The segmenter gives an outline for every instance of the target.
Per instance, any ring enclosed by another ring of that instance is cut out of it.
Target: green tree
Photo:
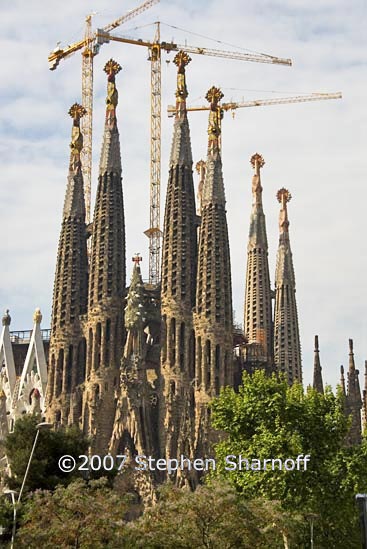
[[[258,549],[262,548],[275,549],[283,547],[283,530],[287,532],[291,539],[296,539],[296,533],[299,528],[299,518],[281,509],[277,502],[267,502],[263,500],[245,500],[239,497],[234,488],[224,482],[215,481],[207,485],[199,486],[195,492],[166,485],[161,489],[158,503],[146,511],[141,518],[128,524],[126,530],[126,547],[140,549],[235,549],[247,548]]]
[[[218,466],[214,474],[224,475],[247,498],[262,496],[280,501],[284,509],[292,509],[306,516],[310,514],[318,515],[315,521],[315,537],[318,547],[351,548],[360,548],[358,517],[354,499],[356,493],[367,489],[367,444],[365,440],[358,446],[346,448],[344,444],[349,422],[344,413],[344,399],[339,391],[335,396],[327,386],[323,395],[310,388],[305,393],[300,384],[289,387],[286,381],[275,376],[268,377],[260,370],[250,376],[244,373],[243,384],[237,393],[227,387],[212,404],[212,421],[214,427],[225,432],[228,436],[216,446],[217,462]],[[249,460],[258,459],[263,463],[263,459],[294,459],[299,455],[311,455],[307,470],[271,470],[271,466],[267,466],[267,470],[225,470],[227,455],[241,456]]]
[[[21,525],[17,532],[15,544],[17,548],[33,548],[52,549],[56,547],[62,549],[70,548],[93,549],[108,547],[116,549],[126,547],[123,543],[123,539],[125,524],[124,518],[127,508],[127,501],[109,488],[107,479],[102,478],[88,482],[79,479],[66,487],[58,486],[54,492],[37,490],[30,495],[24,509]]]
[[[77,427],[57,430],[41,430],[27,478],[25,487],[25,491],[39,489],[53,489],[59,484],[65,485],[80,476],[80,472],[64,473],[60,470],[58,463],[60,457],[67,454],[76,458],[80,455],[87,453],[88,441]],[[5,480],[10,488],[19,491],[22,483],[36,433],[36,426],[40,420],[39,415],[26,415],[16,421],[13,432],[6,437],[5,444],[5,451],[10,464],[11,476]]]

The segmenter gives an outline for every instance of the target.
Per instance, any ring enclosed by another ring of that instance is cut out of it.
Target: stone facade
[[[257,368],[285,373],[290,384],[302,380],[300,342],[295,292],[295,279],[290,245],[287,204],[291,195],[283,188],[277,193],[281,206],[275,291],[271,290],[268,259],[268,248],[260,173],[264,161],[260,154],[253,155],[251,162],[255,171],[252,181],[253,201],[248,245],[244,329],[234,328],[233,322],[230,254],[221,153],[222,92],[213,86],[208,92],[209,114],[207,159],[196,164],[200,179],[197,206],[195,200],[191,145],[186,103],[187,90],[185,69],[191,59],[180,51],[173,60],[177,66],[176,107],[166,200],[163,237],[161,284],[154,286],[143,283],[140,269],[141,257],[136,254],[130,286],[126,288],[125,232],[119,136],[116,117],[118,99],[115,78],[121,67],[111,59],[104,68],[108,76],[106,117],[92,230],[86,228],[80,157],[82,142],[79,126],[81,107],[73,106],[72,150],[55,278],[47,399],[47,419],[57,424],[78,424],[91,439],[91,452],[173,458],[183,455],[189,457],[210,457],[219,434],[211,428],[208,403],[225,386],[239,385],[243,369],[253,372]],[[358,372],[350,366],[346,412],[358,416]],[[152,495],[154,484],[165,479],[165,473],[136,476],[133,482],[139,492]],[[197,476],[182,472],[170,476],[179,485],[195,486]],[[315,389],[323,390],[318,344],[315,340]],[[86,238],[90,232],[92,238],[88,263]],[[353,424],[353,438],[358,439],[357,418]],[[273,297],[275,301],[275,317],[272,313]]]

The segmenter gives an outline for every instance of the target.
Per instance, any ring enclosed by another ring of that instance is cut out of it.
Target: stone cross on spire
[[[178,68],[177,73],[176,105],[176,117],[178,118],[183,115],[186,111],[186,99],[188,95],[187,87],[186,85],[185,68],[191,61],[191,59],[187,53],[181,50],[176,55],[174,58],[174,62]]]
[[[140,254],[141,253],[136,253],[135,256],[132,257],[132,261],[133,261],[135,265],[139,266],[143,259],[142,258]]]
[[[208,91],[205,97],[210,104],[210,109],[208,131],[209,140],[208,143],[208,154],[212,154],[215,152],[220,151],[221,145],[220,134],[221,136],[221,121],[223,117],[223,110],[219,104],[220,101],[224,96],[220,89],[214,86],[212,86]]]

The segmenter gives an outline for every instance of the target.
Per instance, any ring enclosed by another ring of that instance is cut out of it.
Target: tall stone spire
[[[315,338],[314,362],[313,383],[313,388],[318,391],[318,392],[323,394],[324,393],[322,376],[322,369],[320,361],[319,350],[319,344],[318,335],[316,335]]]
[[[83,145],[83,137],[80,130],[80,119],[86,112],[81,105],[76,103],[70,108],[69,113],[73,120],[68,180],[64,204],[62,224],[59,242],[53,296],[47,396],[47,415],[49,421],[63,424],[79,422],[81,414],[81,400],[76,398],[77,387],[85,381],[85,340],[83,336],[80,315],[86,314],[87,304],[88,270],[83,179],[81,165],[81,153]]]
[[[268,259],[268,247],[265,218],[262,202],[262,190],[260,171],[265,163],[263,157],[257,153],[251,157],[251,163],[255,171],[252,181],[252,193],[253,199],[247,253],[247,264],[245,298],[244,319],[244,334],[248,342],[246,362],[266,366],[269,371],[273,368],[273,334],[272,313],[271,292]]]
[[[362,404],[359,380],[359,372],[355,367],[353,344],[353,340],[349,338],[349,365],[347,379],[346,411],[347,415],[351,415],[352,421],[347,440],[349,444],[358,444],[361,440],[361,412]]]
[[[161,299],[162,331],[161,339],[162,343],[161,364],[164,383],[164,398],[162,405],[161,415],[164,420],[161,431],[167,433],[162,443],[162,451],[169,457],[176,457],[176,452],[183,453],[181,436],[182,430],[180,426],[185,399],[192,399],[189,394],[193,392],[191,382],[194,378],[195,344],[192,311],[195,301],[197,254],[197,233],[195,199],[193,180],[190,134],[186,108],[187,91],[185,69],[191,59],[184,51],[179,51],[173,60],[178,68],[176,98],[176,111],[171,152],[164,221],[162,271]]]
[[[275,293],[274,346],[274,352],[275,364],[278,371],[285,373],[288,383],[291,384],[296,381],[302,382],[302,375],[301,352],[296,299],[296,289],[292,255],[289,237],[289,224],[287,208],[287,203],[291,200],[291,196],[288,190],[281,188],[277,194],[277,198],[281,205],[279,220],[279,245],[277,257],[275,284]]]
[[[339,384],[343,395],[346,397],[346,389],[345,382],[344,367],[342,364],[340,367],[340,382]]]
[[[367,429],[367,361],[365,361],[364,385],[363,393],[362,406],[362,429],[363,433],[366,433]]]
[[[201,224],[199,244],[196,304],[194,317],[196,338],[196,401],[197,405],[196,426],[198,455],[205,455],[206,441],[205,433],[208,426],[207,404],[210,398],[218,394],[220,388],[233,383],[233,360],[232,356],[233,324],[230,256],[225,201],[220,142],[222,110],[219,103],[223,95],[219,88],[212,87],[205,96],[210,104],[208,136],[208,150],[205,179],[202,191],[201,210]]]
[[[121,180],[121,164],[119,134],[117,126],[116,109],[118,102],[118,94],[115,82],[115,77],[122,67],[112,59],[106,63],[104,69],[108,77],[105,123],[93,224],[91,251],[87,329],[87,360],[85,389],[83,399],[83,429],[92,438],[92,448],[97,451],[106,449],[110,440],[115,413],[115,394],[119,381],[119,368],[124,339],[123,314],[126,285],[125,234],[123,196]]]

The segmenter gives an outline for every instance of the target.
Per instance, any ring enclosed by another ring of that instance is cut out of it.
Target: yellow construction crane
[[[296,103],[314,101],[337,99],[342,99],[342,92],[336,92],[334,93],[315,93],[290,97],[267,99],[260,99],[242,102],[234,102],[222,103],[220,107],[222,111],[230,111],[234,112],[236,109],[245,107],[268,106],[282,104]],[[210,106],[188,106],[186,111],[205,111],[210,110]],[[176,111],[176,107],[170,104],[167,109],[168,115],[170,117],[174,116]]]
[[[189,53],[237,60],[291,66],[291,60],[260,53],[245,53],[228,51],[184,45],[160,40],[160,23],[157,22],[154,40],[150,41],[112,35],[103,29],[97,31],[97,44],[100,45],[111,40],[119,42],[147,47],[149,51],[149,61],[151,61],[151,147],[150,170],[150,227],[145,233],[149,239],[149,283],[154,286],[159,283],[160,275],[160,256],[161,242],[160,215],[161,152],[161,51],[170,52],[184,50]]]
[[[48,58],[49,66],[49,70],[55,70],[61,60],[67,58],[77,51],[82,50],[82,105],[86,110],[86,114],[82,120],[82,129],[84,140],[84,144],[82,154],[82,166],[84,182],[86,210],[86,222],[89,223],[91,219],[91,191],[92,169],[92,142],[93,120],[93,58],[98,54],[101,43],[97,43],[97,32],[92,32],[92,16],[95,14],[91,14],[86,17],[86,24],[84,38],[77,42],[64,48],[58,47],[51,52]],[[107,33],[143,12],[159,2],[159,0],[146,0],[144,3],[99,30]]]
[[[342,99],[342,92],[336,92],[334,93],[314,93],[306,95],[300,95],[291,97],[267,99],[260,99],[248,101],[236,102],[229,102],[218,105],[218,119],[221,120],[223,112],[231,111],[233,115],[238,108],[276,105],[283,104],[297,103],[313,101],[336,99]],[[200,207],[202,188],[204,183],[206,168],[206,163],[203,159],[196,163],[196,170],[199,176],[198,201],[198,213],[200,213]],[[211,105],[204,105],[202,106],[187,106],[186,111],[207,111],[211,109]],[[176,106],[168,105],[167,112],[169,117],[173,117],[176,112]]]

